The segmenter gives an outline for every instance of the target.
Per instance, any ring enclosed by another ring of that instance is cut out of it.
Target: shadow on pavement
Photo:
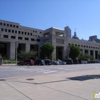
[[[67,78],[67,79],[80,81],[84,81],[92,79],[99,79],[100,77],[100,75],[81,75],[83,76],[79,76],[71,77]]]
[[[37,85],[42,84],[54,83],[59,82],[68,81],[70,80],[59,80],[55,81],[51,81],[43,82],[39,82],[37,83],[33,81],[34,82],[26,81],[28,82],[24,81],[26,82],[22,81],[9,81],[11,82],[15,82],[24,83]]]

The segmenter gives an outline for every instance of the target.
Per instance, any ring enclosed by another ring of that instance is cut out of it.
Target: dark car
[[[71,60],[66,60],[66,64],[73,64],[73,60],[69,59]]]
[[[79,64],[79,60],[77,59],[73,59],[73,63],[75,64]]]
[[[45,61],[40,59],[41,60],[36,60],[35,63],[35,65],[45,65]]]
[[[51,65],[52,63],[53,62],[49,59],[44,59],[45,63],[45,65]]]
[[[31,60],[24,60],[17,63],[17,65],[34,65],[34,61],[30,59]]]

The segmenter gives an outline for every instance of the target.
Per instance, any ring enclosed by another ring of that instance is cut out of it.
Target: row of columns
[[[95,50],[89,50],[88,48],[87,52],[90,56],[92,51],[92,54],[93,58],[98,58],[95,56],[99,54],[99,51]],[[68,58],[69,54],[66,47],[64,45],[63,50],[63,59],[69,58],[69,56]],[[56,54],[57,56],[56,49],[56,45],[53,53],[53,58],[57,59],[56,58]],[[82,48],[82,54],[85,54],[86,53],[84,48],[83,50]],[[55,58],[54,56],[55,54]],[[96,54],[96,52],[97,52],[97,53]]]
[[[11,59],[15,59],[16,53],[16,46],[15,42],[11,42],[9,46],[10,48],[10,50],[8,50],[9,54],[9,58]],[[30,51],[30,45],[31,44],[27,43],[25,45],[25,50],[26,52]],[[38,57],[40,57],[40,46],[38,44],[38,52],[37,50],[38,54]]]
[[[94,56],[96,55],[95,52],[97,50],[91,50],[87,50],[89,55],[91,55],[90,51],[91,52],[92,51],[93,53],[93,58],[97,58]],[[82,54],[85,54],[85,49],[82,49]],[[96,52],[99,54],[99,51]]]

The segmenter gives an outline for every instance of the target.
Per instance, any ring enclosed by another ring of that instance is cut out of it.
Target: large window
[[[12,39],[15,39],[15,36],[11,36]]]
[[[3,35],[4,38],[8,38],[8,35]]]
[[[29,40],[29,38],[25,38],[25,40]]]
[[[2,29],[1,27],[1,31],[4,31],[3,27]]]
[[[22,40],[22,37],[18,37],[19,40]]]

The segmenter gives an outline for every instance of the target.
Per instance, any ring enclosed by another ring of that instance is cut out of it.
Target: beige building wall
[[[37,45],[38,47],[38,57],[40,57],[40,47],[43,43],[47,42],[51,42],[54,46],[55,48],[53,54],[53,58],[56,58],[57,53],[55,52],[57,51],[56,48],[58,47],[62,47],[63,55],[63,59],[64,59],[68,56],[67,52],[67,48],[69,45],[70,44],[76,45],[80,47],[81,50],[82,48],[82,53],[85,53],[85,50],[88,50],[88,54],[90,54],[92,49],[94,58],[95,58],[95,52],[96,50],[99,54],[100,52],[99,46],[100,44],[95,42],[91,42],[83,40],[72,39],[71,36],[71,29],[69,27],[65,27],[62,31],[62,29],[60,29],[53,27],[49,28],[45,30],[38,29],[34,28],[30,28],[25,26],[23,26],[18,23],[11,22],[2,20],[0,20],[0,43],[7,43],[7,56],[11,59],[15,59],[15,49],[16,45],[15,44],[18,40],[18,44],[25,44],[25,51],[29,51],[30,50],[30,46],[33,45]]]

